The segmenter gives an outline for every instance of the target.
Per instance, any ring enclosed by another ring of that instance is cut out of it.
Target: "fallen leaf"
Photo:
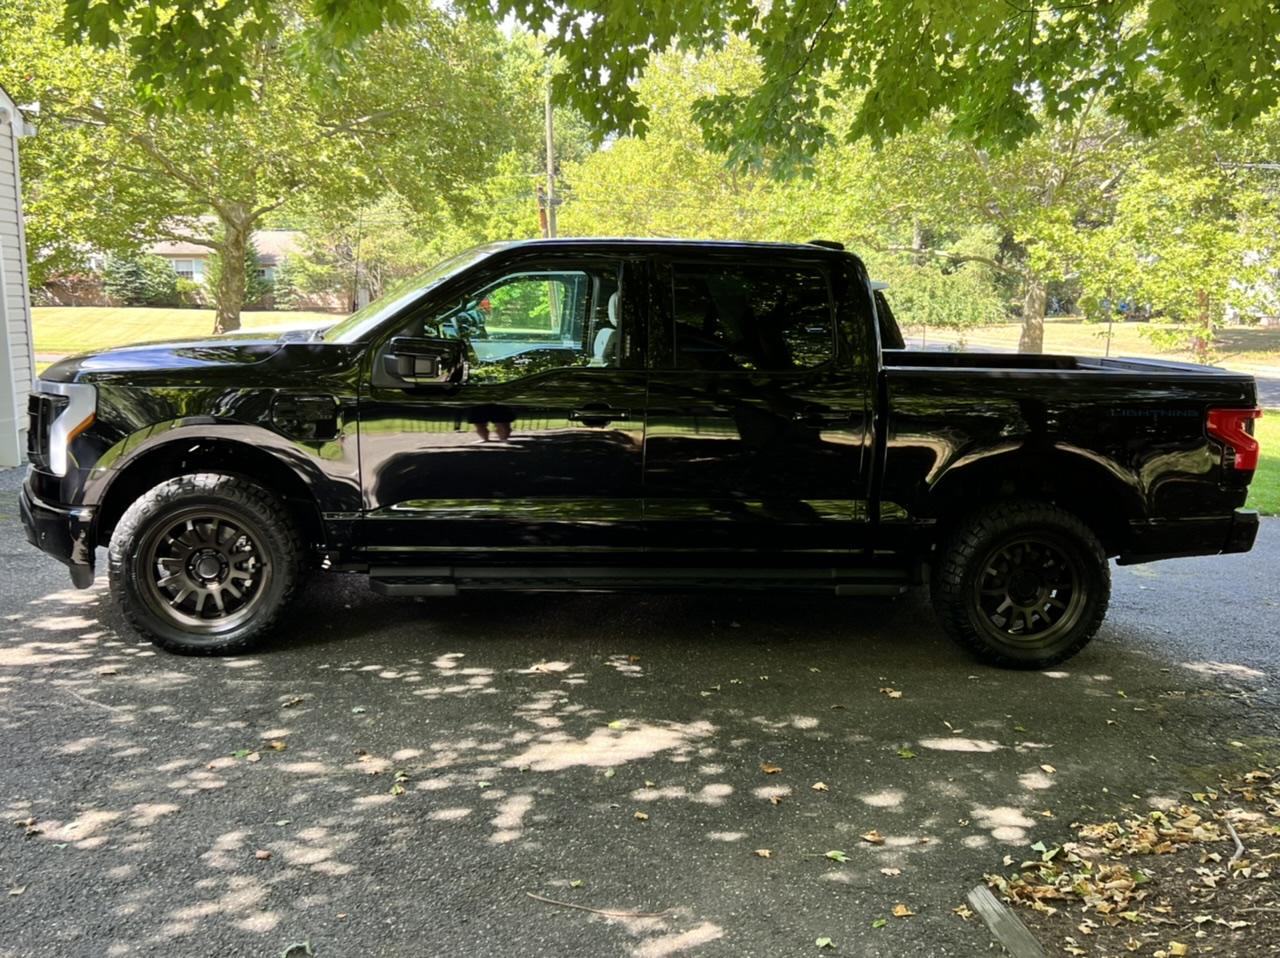
[[[892,867],[886,867],[880,869],[881,874],[891,877],[895,877],[901,874],[901,869]]]
[[[884,927],[887,923],[887,919],[883,918],[877,918],[871,922],[871,928],[880,928]]]
[[[642,658],[638,655],[628,655],[627,658],[629,664],[637,664]]]
[[[771,775],[779,773],[782,771],[782,767],[766,762],[760,765],[760,770],[765,774]]]
[[[607,768],[603,774],[605,779],[612,779],[616,774],[616,769],[612,768]]]
[[[782,804],[783,798],[782,796],[774,795],[769,797],[770,803],[775,806]]]
[[[826,858],[842,863],[846,863],[849,859],[846,853],[842,850],[830,850],[825,855]]]
[[[574,888],[580,888],[584,886],[584,881],[579,879],[569,881],[569,887]]]
[[[406,789],[404,787],[401,783],[397,781],[393,785],[389,790],[389,794],[393,796],[399,796],[405,794]]]
[[[826,783],[820,781],[814,783],[811,787],[812,790],[816,791],[825,792],[830,790]]]
[[[755,856],[768,859],[771,858],[771,850],[767,848],[761,848],[754,851]]]
[[[255,851],[255,859],[262,861],[266,861],[272,858],[272,852],[265,849],[259,849]]]
[[[633,817],[638,821],[646,821],[649,819],[649,815],[647,813],[640,811],[636,811]]]
[[[101,676],[114,676],[119,674],[119,670],[114,667],[108,666],[97,670],[97,674]]]
[[[255,751],[256,752],[251,752],[245,756],[245,761],[252,763],[256,763],[260,761],[262,757],[260,753]]]
[[[897,754],[899,758],[906,760],[914,759],[917,755],[910,748],[903,746],[898,749]]]
[[[609,722],[607,727],[614,730],[620,730],[626,727],[625,721],[621,720],[616,720]]]
[[[252,750],[248,749],[238,749],[232,753],[232,757],[239,759],[240,758],[244,758],[251,754]]]
[[[881,687],[879,690],[880,693],[885,695],[891,699],[897,699],[901,698],[903,693],[899,690],[894,689],[890,687]]]
[[[917,914],[904,904],[900,903],[894,905],[892,911],[893,916],[901,918],[910,917]]]
[[[294,696],[282,703],[281,708],[291,708],[303,702],[304,698],[301,696]]]
[[[365,714],[368,710],[362,706],[356,706],[351,709],[351,713],[356,715]]]
[[[650,788],[655,787],[655,782],[650,780],[645,779],[644,782],[644,786]]]
[[[348,917],[348,913],[337,913],[336,918],[340,921],[345,921]]]
[[[815,946],[820,949],[832,949],[835,947],[831,938],[826,936],[815,939]]]
[[[962,904],[953,908],[951,911],[963,920],[967,921],[972,917],[973,913],[967,906]]]
[[[1040,767],[1042,771],[1048,774],[1052,774],[1056,773],[1056,769],[1054,766],[1047,764],[1042,764]]]
[[[1187,945],[1176,941],[1170,941],[1168,950],[1171,958],[1176,958],[1176,956],[1185,956],[1189,954],[1189,949]]]
[[[876,829],[872,829],[861,835],[862,840],[874,845],[883,845],[885,841],[884,837]]]
[[[812,673],[820,673],[821,669],[818,667],[809,667],[809,671]]]
[[[287,748],[287,744],[285,741],[276,739],[270,741],[269,746],[272,750],[279,751],[285,750]]]
[[[8,896],[14,897],[22,895],[25,891],[27,886],[23,885],[24,886],[17,886],[11,887],[8,891]]]

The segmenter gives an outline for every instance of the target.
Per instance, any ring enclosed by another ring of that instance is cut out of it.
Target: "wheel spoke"
[[[184,587],[173,597],[169,600],[169,604],[175,608],[180,605],[190,594],[191,596],[193,590]]]
[[[180,584],[186,581],[185,575],[179,571],[165,576],[157,581],[157,585],[163,588],[169,588]]]

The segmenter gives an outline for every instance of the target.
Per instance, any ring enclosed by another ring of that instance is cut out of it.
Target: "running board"
[[[827,592],[842,596],[891,596],[905,594],[910,584],[906,571],[870,569],[650,568],[638,567],[451,567],[374,566],[370,570],[370,587],[377,593],[393,596],[452,596],[463,590],[551,591],[626,591],[772,589]]]

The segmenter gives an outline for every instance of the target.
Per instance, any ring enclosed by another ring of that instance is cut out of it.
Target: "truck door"
[[[720,257],[670,259],[655,268],[651,371],[645,435],[645,519],[650,548],[677,556],[724,554],[723,562],[765,562],[781,553],[812,556],[815,563],[866,546],[872,368],[864,343],[849,345],[836,331],[848,302],[851,273],[841,259],[788,258],[785,252],[750,262],[739,251]]]
[[[488,550],[516,551],[531,562],[570,551],[625,553],[641,550],[643,416],[645,384],[640,334],[647,285],[645,264],[630,265],[620,257],[544,252],[492,265],[466,277],[448,297],[430,301],[372,350],[367,392],[360,409],[360,453],[365,504],[364,539],[373,559],[414,560],[419,564],[480,558]],[[395,352],[413,348],[414,341],[460,340],[470,360],[464,382],[416,385],[396,377]]]

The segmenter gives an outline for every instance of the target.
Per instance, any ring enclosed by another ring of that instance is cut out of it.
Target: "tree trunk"
[[[925,237],[923,225],[918,217],[912,219],[912,237],[913,261],[916,266],[921,266],[925,265],[927,257],[924,251],[925,243]]]
[[[222,242],[218,246],[219,272],[217,285],[214,291],[216,307],[214,334],[239,330],[241,326],[240,314],[243,306],[246,286],[245,259],[248,231],[224,221]]]
[[[1023,323],[1019,343],[1019,353],[1043,353],[1044,328],[1047,300],[1047,289],[1045,284],[1039,277],[1032,275],[1027,277],[1023,308]]]

